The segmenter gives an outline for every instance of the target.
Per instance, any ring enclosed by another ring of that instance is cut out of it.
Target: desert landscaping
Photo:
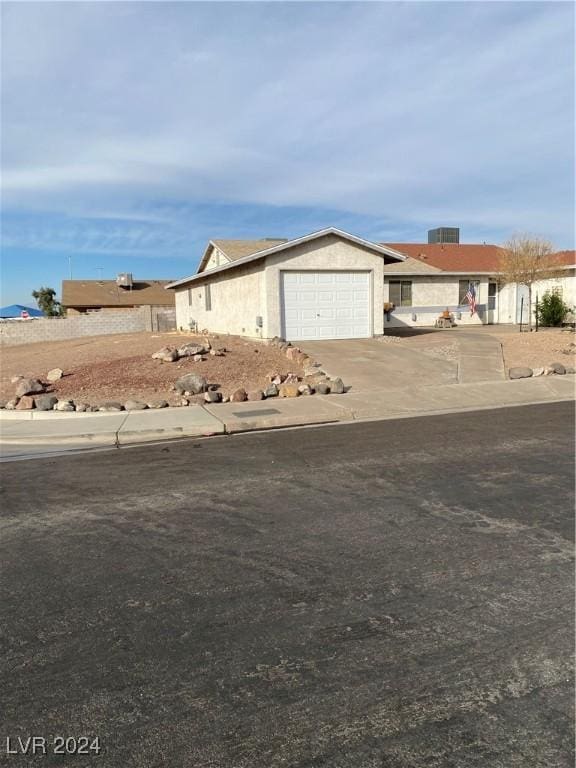
[[[76,339],[47,343],[4,347],[1,351],[0,403],[3,408],[22,410],[34,408],[74,411],[158,408],[208,402],[259,400],[269,397],[294,397],[321,392],[340,391],[342,383],[337,380],[330,382],[317,363],[295,347],[278,339],[270,343],[255,342],[232,336],[170,332],[166,333],[141,333]]]

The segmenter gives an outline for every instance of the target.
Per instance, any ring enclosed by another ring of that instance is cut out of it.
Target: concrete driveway
[[[457,383],[470,384],[493,381],[504,381],[506,377],[501,344],[488,334],[456,329],[448,332],[422,331],[407,344],[401,336],[398,342],[391,336],[362,339],[317,341],[310,341],[299,343],[302,349],[321,363],[322,369],[332,376],[340,376],[351,390],[356,393],[389,391],[424,386],[432,387]]]
[[[356,393],[375,391],[397,390],[412,385],[426,385],[433,386],[458,383],[458,366],[456,361],[445,360],[430,356],[419,350],[408,348],[399,343],[387,342],[377,338],[368,339],[313,341],[298,343],[302,349],[321,363],[322,369],[332,376],[340,376],[346,385]]]

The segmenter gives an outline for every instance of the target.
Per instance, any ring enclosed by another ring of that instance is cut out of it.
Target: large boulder
[[[15,392],[15,397],[22,397],[22,396],[40,393],[44,391],[44,386],[38,379],[24,378],[18,381],[16,385]]]
[[[125,411],[136,411],[148,409],[148,405],[144,402],[132,399],[125,402],[124,407]]]
[[[48,382],[52,383],[61,379],[63,375],[63,370],[59,368],[54,368],[47,373],[46,378]]]
[[[266,388],[264,392],[266,398],[274,397],[278,396],[279,391],[277,385],[272,383],[267,387]]]
[[[247,397],[247,393],[243,388],[239,388],[233,392],[230,396],[230,402],[242,402],[246,401]]]
[[[193,373],[188,373],[178,379],[175,383],[176,390],[179,394],[183,394],[185,392],[189,392],[192,394],[199,394],[205,392],[208,388],[206,378],[200,375]]]
[[[49,411],[53,410],[54,406],[58,402],[58,398],[56,396],[48,394],[44,394],[35,397],[35,401],[36,409],[40,411]]]
[[[15,410],[30,410],[35,407],[34,398],[30,396],[22,396],[19,400],[15,407]]]
[[[509,369],[509,379],[519,379],[532,377],[533,373],[532,368],[528,367],[514,367]]]
[[[216,403],[221,402],[222,398],[222,394],[218,391],[214,390],[209,390],[204,393],[204,401],[208,403]]]
[[[325,395],[330,394],[330,385],[329,383],[325,381],[320,381],[322,382],[318,382],[315,386],[315,390],[317,394]]]
[[[250,401],[256,401],[263,400],[264,398],[264,393],[260,390],[252,390],[247,393],[247,399]]]
[[[565,366],[561,363],[557,362],[554,362],[550,363],[549,367],[553,369],[555,374],[559,375],[563,375],[566,374],[566,370]]]
[[[298,397],[300,393],[297,384],[282,384],[279,389],[279,396],[282,398],[291,398]]]
[[[64,412],[71,412],[75,411],[75,406],[72,400],[60,400],[54,405],[53,409],[57,411]]]
[[[193,342],[182,345],[178,349],[178,355],[181,357],[192,357],[196,355],[201,355],[206,353],[210,350],[206,345],[195,343],[197,342]]]
[[[330,382],[330,390],[332,394],[342,394],[345,392],[345,388],[343,382],[341,378],[336,378]]]
[[[159,409],[169,407],[169,403],[165,400],[160,399],[156,399],[154,400],[150,400],[147,404],[150,409]]]
[[[178,351],[170,347],[166,347],[151,355],[153,359],[158,359],[162,362],[175,362],[179,359],[179,355]]]
[[[117,412],[123,410],[123,405],[118,402],[114,401],[108,401],[99,407],[99,412]]]

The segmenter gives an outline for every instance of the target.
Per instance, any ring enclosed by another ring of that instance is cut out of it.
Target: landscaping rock
[[[509,379],[519,379],[532,377],[533,373],[532,369],[528,367],[514,367],[509,369]]]
[[[21,397],[27,395],[44,392],[44,386],[38,379],[34,379],[24,378],[26,379],[21,379],[17,382],[15,392],[16,397]]]
[[[151,409],[156,409],[165,408],[169,406],[168,402],[165,400],[158,399],[160,400],[154,400],[148,401],[147,405]]]
[[[7,401],[5,400],[0,400],[0,410],[2,410],[6,408]]]
[[[298,397],[300,393],[297,384],[282,384],[279,389],[279,397],[284,398],[291,398]]]
[[[83,403],[77,403],[75,407],[76,412],[88,412],[91,410],[91,406],[89,404]]]
[[[247,399],[250,401],[256,401],[263,400],[264,398],[264,393],[260,390],[254,390],[247,393]]]
[[[22,396],[19,400],[16,406],[15,405],[15,410],[30,410],[35,407],[34,398],[30,396]]]
[[[286,357],[290,360],[296,360],[298,355],[300,354],[300,350],[296,347],[288,347],[286,350]]]
[[[241,388],[239,388],[232,393],[230,397],[230,402],[244,402],[247,398],[247,394],[245,390]]]
[[[302,384],[298,386],[298,390],[301,395],[310,395],[312,394],[312,390],[310,386],[306,384]]]
[[[205,402],[212,403],[216,403],[221,402],[222,398],[222,394],[218,391],[213,390],[209,390],[204,393],[204,398]]]
[[[112,412],[123,411],[123,406],[119,403],[114,401],[110,401],[105,403],[99,407],[99,411],[104,412]]]
[[[175,362],[179,359],[179,355],[178,351],[174,349],[169,347],[165,347],[152,355],[152,359],[158,359],[162,362]]]
[[[8,400],[5,405],[5,409],[8,410],[15,410],[19,400],[19,398],[15,398]]]
[[[299,384],[301,380],[300,377],[293,373],[289,373],[284,377],[283,378],[283,383],[286,384]]]
[[[343,382],[341,378],[336,378],[330,382],[330,392],[333,394],[342,394],[345,392],[345,388]]]
[[[61,412],[70,412],[75,411],[75,406],[72,400],[58,400],[58,402],[54,405],[53,410]]]
[[[533,369],[533,377],[537,377],[545,375],[544,374],[544,367],[538,367]]]
[[[124,405],[124,409],[127,411],[138,411],[147,409],[148,405],[144,402],[135,400],[128,400]]]
[[[571,366],[567,366],[566,369],[566,374],[575,374],[576,372],[576,368],[575,368]]]
[[[191,403],[190,402],[187,398],[183,398],[180,400],[178,405],[182,407],[187,406]]]
[[[46,378],[47,381],[52,383],[61,379],[63,375],[63,370],[59,368],[54,368],[47,373]]]
[[[554,368],[550,366],[545,366],[544,369],[544,375],[546,376],[555,375],[556,372]]]
[[[271,384],[265,389],[264,393],[266,398],[274,397],[278,396],[279,391],[278,388],[275,384]]]
[[[330,386],[328,382],[322,381],[315,385],[315,390],[317,394],[325,395],[330,394]]]
[[[566,373],[566,369],[564,365],[558,362],[552,362],[549,367],[554,369],[555,374],[559,375],[563,375]]]
[[[18,375],[11,377],[11,380],[10,380],[12,384],[15,384],[25,377],[21,376],[23,375]]]
[[[193,394],[199,394],[205,392],[207,389],[207,381],[203,376],[193,373],[189,373],[179,378],[175,383],[176,390],[180,395],[187,391]]]
[[[204,360],[204,359],[201,354],[198,354],[193,356],[193,361],[196,362],[200,362]]]
[[[178,353],[180,357],[193,357],[197,355],[205,354],[209,350],[209,346],[202,345],[195,342],[191,343],[188,343],[178,348]]]
[[[208,351],[211,356],[224,356],[225,354],[225,349],[220,348],[218,349],[212,348]]]
[[[46,394],[44,395],[36,396],[35,401],[36,409],[40,411],[48,411],[53,410],[54,406],[58,401],[57,397],[53,395]]]

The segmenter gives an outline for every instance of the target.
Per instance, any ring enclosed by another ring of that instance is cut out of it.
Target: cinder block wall
[[[63,318],[39,319],[16,321],[0,321],[0,345],[4,346],[63,340],[78,337],[139,332],[155,330],[152,326],[152,317],[151,308],[147,306],[136,309],[111,312],[102,312],[79,315]]]

